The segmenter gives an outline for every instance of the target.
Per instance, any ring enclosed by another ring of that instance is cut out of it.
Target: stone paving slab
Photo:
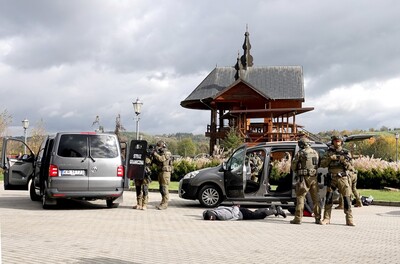
[[[288,222],[294,217],[269,217],[263,220],[243,221],[204,221],[201,217],[203,210],[197,201],[181,200],[176,193],[170,194],[170,207],[162,212],[154,208],[160,202],[160,195],[155,192],[150,193],[150,205],[148,211],[131,210],[135,197],[134,192],[124,192],[124,199],[119,208],[107,209],[105,201],[87,202],[68,201],[51,210],[43,210],[40,203],[31,201],[27,191],[5,191],[1,187],[0,194],[0,211],[1,253],[2,263],[154,263],[324,263],[328,262],[341,263],[398,263],[400,258],[400,208],[391,206],[370,206],[353,209],[356,227],[345,226],[345,218],[342,211],[334,210],[331,225],[325,226],[315,225],[312,218],[304,218],[303,225],[292,225]]]

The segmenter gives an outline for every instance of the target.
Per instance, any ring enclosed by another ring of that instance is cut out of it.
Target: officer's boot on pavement
[[[330,224],[330,219],[328,218],[324,218],[323,220],[318,223],[321,225],[326,225]]]
[[[141,210],[142,208],[142,197],[141,196],[137,198],[137,205],[133,206],[133,209]]]
[[[290,221],[290,224],[301,224],[302,220],[302,215],[303,211],[302,210],[298,210],[298,208],[295,212],[295,216],[293,220]]]
[[[147,210],[148,196],[147,195],[143,197],[142,202],[142,210]]]
[[[347,218],[346,216],[346,225],[349,226],[355,226],[355,225],[352,218]]]
[[[165,196],[162,196],[162,199],[160,205],[159,205],[155,207],[159,210],[163,210],[167,209],[168,205],[168,202]]]
[[[296,224],[300,225],[301,224],[301,220],[300,220],[296,218],[295,218],[289,222],[291,223],[289,224]]]

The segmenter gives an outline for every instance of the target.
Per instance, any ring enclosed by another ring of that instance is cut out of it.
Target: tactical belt
[[[315,176],[316,174],[316,169],[301,169],[297,171],[297,174],[300,176]]]

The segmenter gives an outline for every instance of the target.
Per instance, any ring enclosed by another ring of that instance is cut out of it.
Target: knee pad
[[[325,204],[333,204],[333,192],[327,192],[326,195],[326,199]]]
[[[160,192],[162,196],[163,194],[163,196],[167,194],[167,187],[164,185],[160,185]]]
[[[349,196],[345,196],[343,197],[344,203],[344,209],[347,210],[349,209],[351,204],[350,198]]]
[[[148,187],[149,186],[145,185],[143,187],[143,195],[146,196],[148,195]]]

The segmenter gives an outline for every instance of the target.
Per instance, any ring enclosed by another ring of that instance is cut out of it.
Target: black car
[[[296,182],[295,179],[295,174],[290,168],[290,160],[299,149],[296,141],[285,141],[281,142],[268,142],[249,147],[247,145],[243,145],[236,150],[227,161],[216,167],[202,169],[191,172],[184,176],[179,183],[179,196],[184,199],[199,200],[200,204],[205,207],[216,207],[224,201],[234,201],[267,202],[265,203],[278,202],[285,204],[294,203],[296,199],[294,187]],[[274,163],[285,163],[285,159],[288,164],[287,173],[277,179],[272,179]],[[325,188],[324,184],[326,169],[320,168],[318,171],[318,178],[320,189],[320,194],[321,200],[324,200]],[[312,142],[312,147],[322,156],[328,147],[326,144],[318,142]],[[261,161],[257,168],[248,164],[255,157]]]

